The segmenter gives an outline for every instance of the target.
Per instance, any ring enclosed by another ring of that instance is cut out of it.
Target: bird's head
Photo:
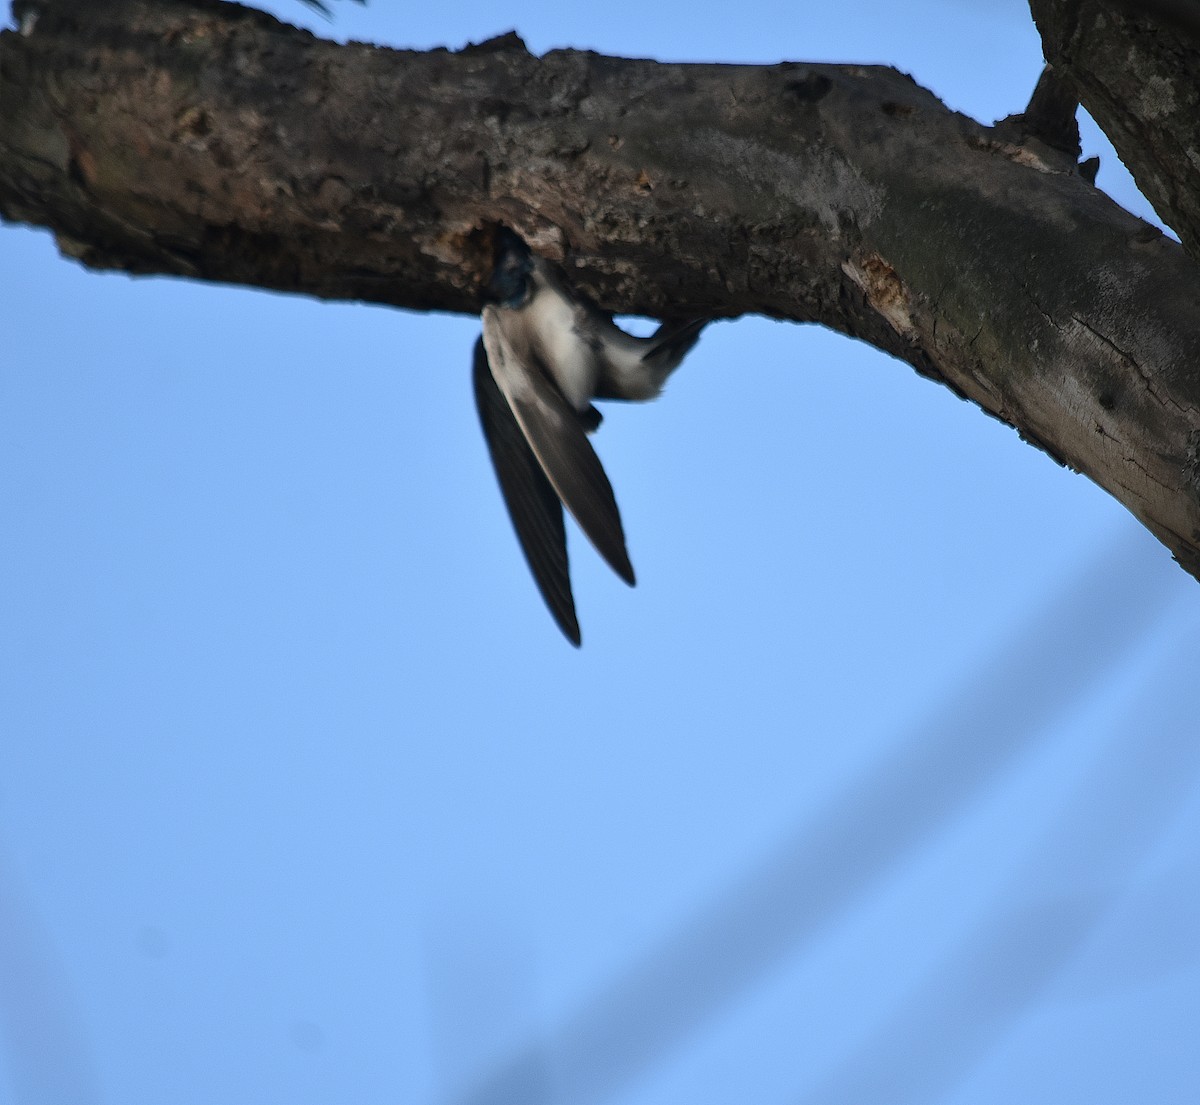
[[[499,227],[495,237],[495,255],[493,272],[486,287],[486,298],[502,307],[515,308],[523,306],[528,299],[531,291],[529,277],[533,269],[533,259],[530,249],[518,235],[506,227]]]

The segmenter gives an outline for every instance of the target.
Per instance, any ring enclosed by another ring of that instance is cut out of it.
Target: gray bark
[[[1082,178],[1071,155],[1006,127],[988,128],[952,112],[909,78],[887,68],[793,63],[769,67],[663,64],[564,50],[533,58],[514,35],[462,51],[417,53],[323,42],[260,13],[209,0],[40,0],[19,6],[24,31],[0,35],[0,215],[53,228],[63,251],[94,267],[172,274],[409,307],[476,312],[495,225],[511,225],[608,309],[661,316],[760,314],[821,323],[874,344],[955,389],[1112,493],[1151,529],[1193,575],[1200,575],[1200,273],[1178,244],[1121,209]]]
[[[1071,82],[1081,102],[1103,130],[1163,222],[1172,227],[1193,257],[1200,259],[1200,3],[1195,0],[1029,0],[1042,39],[1045,56],[1059,76]]]

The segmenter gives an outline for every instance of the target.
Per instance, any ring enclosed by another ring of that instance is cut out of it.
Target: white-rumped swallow
[[[537,255],[513,232],[503,227],[497,232],[495,266],[486,290],[487,305],[482,310],[483,334],[475,345],[473,372],[475,398],[485,438],[516,534],[540,592],[563,633],[578,648],[581,638],[570,582],[562,506],[566,506],[599,553],[627,584],[636,583],[612,487],[587,436],[602,421],[592,399],[652,400],[695,343],[707,320],[662,323],[653,335],[640,339],[621,330],[607,314],[571,286],[556,265]]]

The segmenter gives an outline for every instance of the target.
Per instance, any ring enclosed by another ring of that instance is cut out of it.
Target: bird
[[[481,427],[512,524],[539,591],[561,632],[578,649],[582,640],[570,581],[563,507],[569,511],[600,555],[627,585],[636,582],[613,489],[588,436],[602,422],[592,400],[653,400],[696,342],[708,319],[665,321],[648,337],[635,337],[617,326],[610,315],[572,286],[561,269],[532,250],[516,232],[501,226],[495,234],[493,270],[483,292],[482,331],[473,351],[473,388]]]

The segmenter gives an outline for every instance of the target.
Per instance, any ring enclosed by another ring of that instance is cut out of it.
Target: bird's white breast
[[[536,292],[526,309],[541,359],[563,394],[576,410],[585,410],[596,391],[598,368],[594,352],[578,333],[576,326],[577,305],[544,284]]]

